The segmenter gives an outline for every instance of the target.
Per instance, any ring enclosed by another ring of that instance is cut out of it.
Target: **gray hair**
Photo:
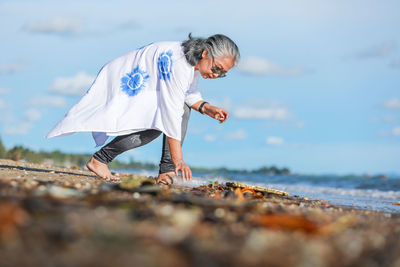
[[[187,40],[182,43],[183,48],[186,59],[190,65],[195,66],[201,60],[203,51],[206,49],[208,52],[208,57],[220,58],[228,56],[233,57],[234,61],[234,67],[238,64],[240,57],[239,49],[235,43],[231,39],[224,35],[220,34],[213,35],[207,38],[193,38],[190,33]]]

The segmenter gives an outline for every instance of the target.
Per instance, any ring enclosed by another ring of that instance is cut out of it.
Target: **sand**
[[[152,177],[121,176],[122,182],[109,182],[99,179],[86,170],[0,160],[0,266],[226,266],[400,266],[400,215],[335,206],[317,200],[301,198],[233,184],[212,184],[195,188],[182,186],[156,186]]]

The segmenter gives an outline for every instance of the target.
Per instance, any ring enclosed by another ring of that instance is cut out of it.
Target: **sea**
[[[391,213],[400,213],[400,176],[395,176],[391,177],[381,176],[372,177],[362,176],[319,175],[277,175],[246,173],[198,173],[194,172],[192,181],[184,181],[180,179],[175,179],[175,185],[180,186],[194,186],[207,185],[213,182],[224,183],[228,181],[233,181],[285,191],[289,193],[293,196],[305,197],[309,199],[317,199],[329,204],[372,210]],[[139,170],[130,170],[125,172],[135,173],[143,175],[156,176],[157,171]]]

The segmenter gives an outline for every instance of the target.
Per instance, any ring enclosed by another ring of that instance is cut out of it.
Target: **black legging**
[[[97,160],[106,164],[110,163],[115,157],[124,152],[128,150],[142,146],[152,141],[158,137],[162,132],[158,130],[150,129],[134,133],[115,137],[113,140],[104,146],[92,156]],[[174,168],[167,139],[164,133],[163,138],[163,143],[162,154],[159,166],[159,173],[173,172]],[[189,119],[190,115],[190,107],[185,104],[184,107],[184,113],[182,117],[181,138],[181,144],[182,146],[186,133]]]

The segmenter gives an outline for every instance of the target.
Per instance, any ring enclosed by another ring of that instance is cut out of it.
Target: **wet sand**
[[[9,160],[0,160],[0,266],[246,266],[400,266],[400,215],[328,205],[318,200],[306,199],[236,184],[212,184],[195,188],[171,186],[156,186],[152,177],[122,176],[120,183],[103,181],[85,170],[16,162]]]

